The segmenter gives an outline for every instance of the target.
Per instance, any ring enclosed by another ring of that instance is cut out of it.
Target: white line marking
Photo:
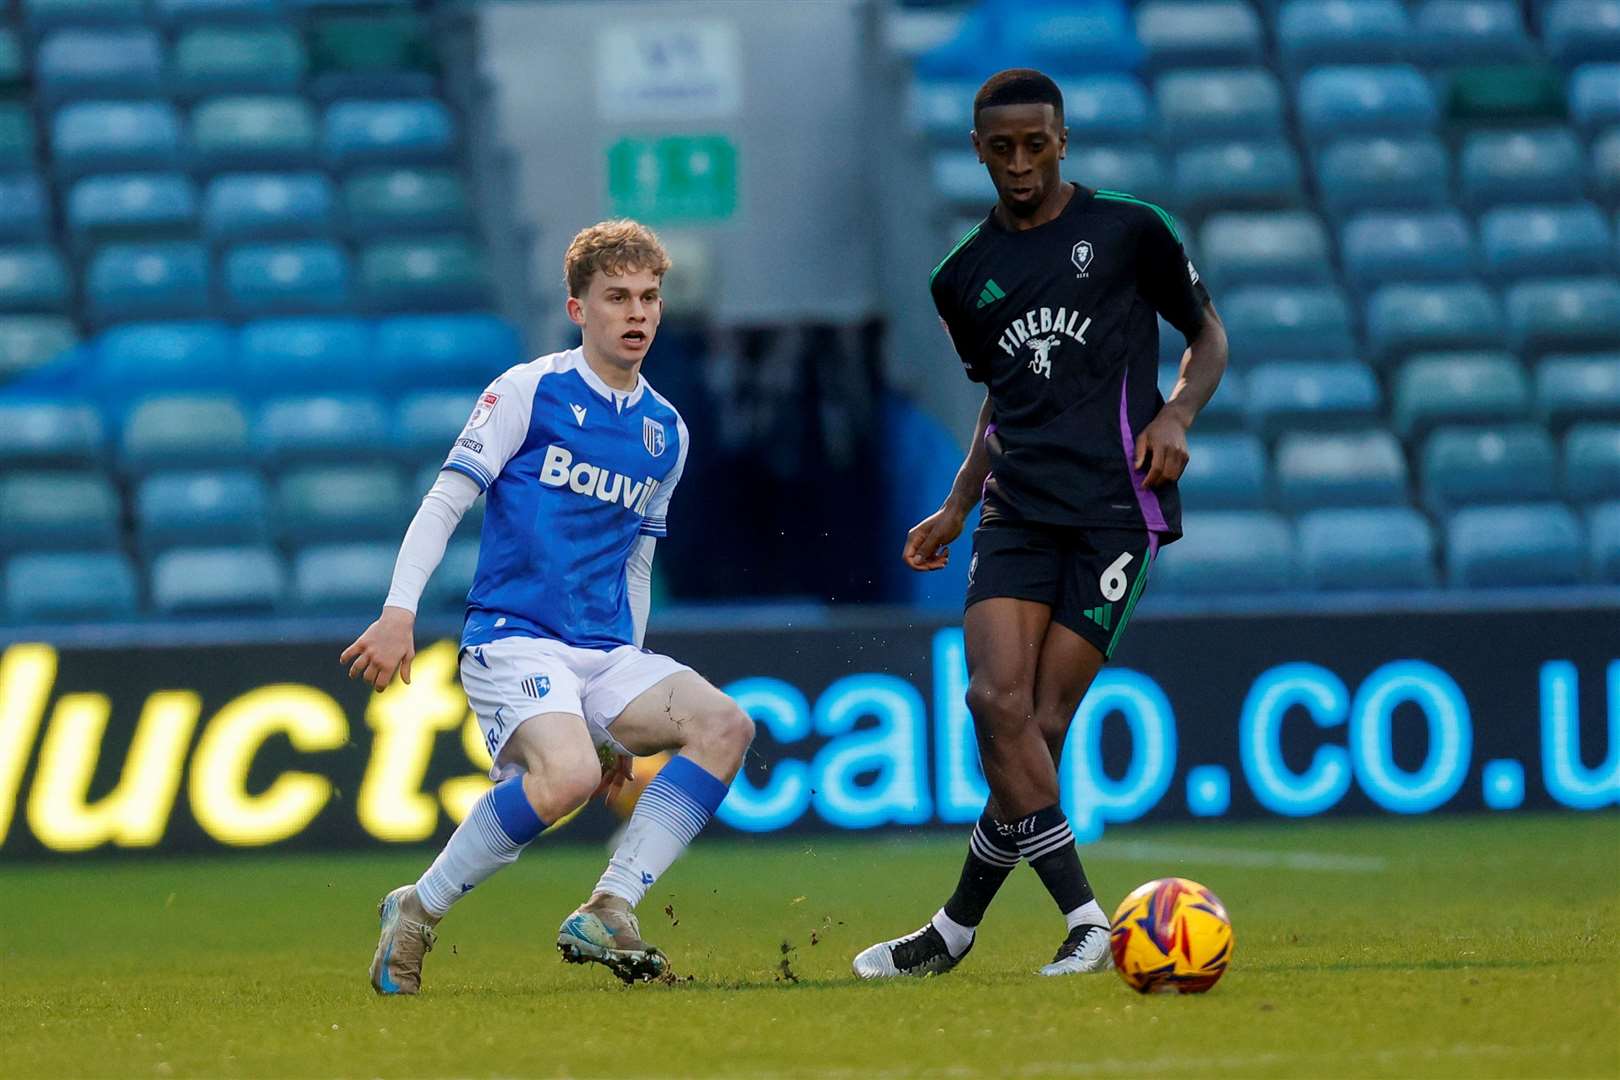
[[[1083,847],[1085,856],[1133,861],[1184,863],[1253,868],[1275,868],[1313,872],[1379,873],[1388,870],[1388,860],[1381,856],[1315,852],[1167,844],[1149,841],[1104,841]]]

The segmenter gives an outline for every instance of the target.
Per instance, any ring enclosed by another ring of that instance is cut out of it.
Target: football
[[[1197,882],[1172,876],[1148,882],[1133,890],[1117,908],[1111,926],[1111,945],[1115,968],[1126,984],[1141,993],[1158,992],[1201,993],[1215,985],[1230,964],[1234,945],[1233,931],[1225,906],[1213,892]]]

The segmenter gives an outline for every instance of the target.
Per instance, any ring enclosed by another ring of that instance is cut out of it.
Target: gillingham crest
[[[647,416],[644,420],[643,429],[643,440],[645,448],[652,457],[660,457],[666,449],[666,438],[664,424]]]

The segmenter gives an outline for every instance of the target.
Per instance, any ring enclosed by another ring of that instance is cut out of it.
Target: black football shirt
[[[1200,330],[1208,297],[1167,213],[1133,196],[1077,186],[1059,217],[1029,230],[1009,231],[989,215],[959,242],[932,273],[931,296],[970,379],[987,385],[993,416],[986,437],[990,463],[981,518],[1053,525],[1151,530],[1169,541],[1181,534],[1179,495],[1174,484],[1146,489],[1143,472],[1134,469],[1135,437],[1159,413],[1157,313],[1191,339]]]

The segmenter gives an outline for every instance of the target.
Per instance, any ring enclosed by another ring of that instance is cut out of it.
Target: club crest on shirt
[[[499,399],[499,395],[491,392],[487,392],[481,395],[465,427],[469,430],[481,427],[488,421]]]
[[[1086,240],[1079,240],[1073,247],[1071,253],[1071,260],[1083,276],[1088,270],[1093,261],[1095,253],[1092,243]]]
[[[644,445],[649,454],[655,458],[661,456],[666,447],[666,437],[664,425],[648,416],[644,419],[643,430],[643,439]]]

